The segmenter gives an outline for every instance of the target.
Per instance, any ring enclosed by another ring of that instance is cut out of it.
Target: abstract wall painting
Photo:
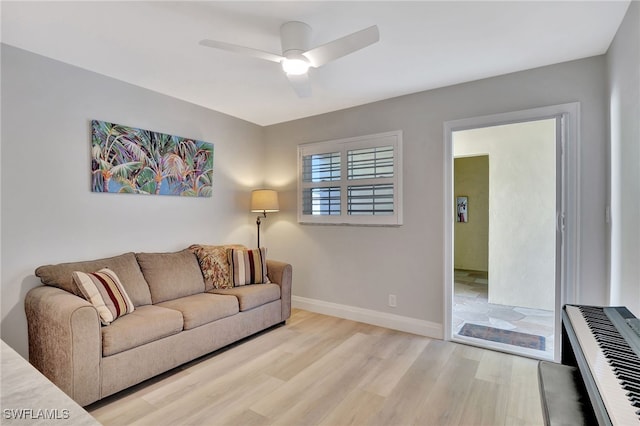
[[[214,155],[213,144],[197,140],[150,131],[92,119],[92,145],[91,156],[92,192],[127,193],[161,195],[173,195],[195,197],[210,197],[212,192],[213,164]]]

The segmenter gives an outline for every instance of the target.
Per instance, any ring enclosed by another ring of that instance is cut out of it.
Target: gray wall
[[[607,55],[610,136],[609,159],[609,201],[611,208],[610,233],[609,279],[610,303],[614,305],[626,305],[636,316],[640,316],[640,126],[640,2],[634,1],[630,6]]]
[[[262,234],[271,257],[290,261],[294,267],[294,295],[441,324],[443,320],[443,252],[444,226],[443,125],[445,121],[577,101],[581,103],[580,178],[581,197],[580,262],[581,293],[578,302],[600,304],[607,301],[606,232],[604,214],[607,192],[607,58],[599,56],[410,95],[265,128],[7,46],[2,45],[2,149],[0,182],[2,191],[2,338],[26,356],[26,326],[22,304],[27,290],[39,283],[32,270],[40,264],[100,257],[128,251],[174,251],[194,242],[254,244],[255,216],[247,214],[249,190],[264,184],[281,191],[281,212],[268,216]],[[296,144],[384,132],[402,129],[404,137],[404,226],[398,227],[300,226],[296,221]],[[202,199],[96,194],[89,192],[89,121],[94,118],[205,140],[215,143],[214,197]],[[609,59],[609,70],[625,68],[625,60]],[[387,294],[397,294],[398,308],[387,307]],[[627,120],[636,144],[639,134]],[[608,81],[619,83],[615,76]]]
[[[264,132],[267,147],[266,182],[282,192],[282,210],[270,230],[278,238],[270,245],[276,253],[294,264],[295,276],[294,295],[306,298],[372,310],[442,324],[444,291],[443,275],[444,205],[443,123],[452,120],[578,101],[581,105],[580,176],[581,193],[580,254],[581,303],[599,304],[605,301],[606,258],[604,209],[606,189],[606,112],[605,57],[599,56],[396,98],[345,110],[267,127]],[[298,225],[296,221],[296,146],[301,143],[356,136],[402,129],[404,140],[404,225],[396,228]],[[386,306],[388,293],[397,294],[397,309]]]
[[[249,190],[262,185],[262,128],[253,124],[2,44],[2,156],[1,160],[2,242],[1,260],[2,338],[23,356],[27,356],[27,331],[23,305],[26,292],[40,282],[32,273],[41,264],[90,259],[118,254],[127,251],[174,251],[196,242],[211,243],[236,242],[251,245],[255,237],[255,216],[249,214]],[[190,198],[90,193],[90,119],[98,119],[202,140],[214,143],[214,185],[212,198]]]

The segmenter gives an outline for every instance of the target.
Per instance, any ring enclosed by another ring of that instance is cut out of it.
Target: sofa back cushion
[[[73,279],[73,271],[92,273],[104,268],[108,268],[116,273],[135,307],[139,306],[148,305],[152,303],[151,295],[149,287],[140,269],[134,253],[126,253],[121,255],[113,257],[87,261],[75,262],[41,266],[36,269],[35,275],[39,277],[43,284],[61,288],[78,296],[83,297],[83,296]]]
[[[150,287],[151,299],[154,304],[182,297],[204,292],[205,288],[204,280],[196,256],[190,250],[186,249],[178,252],[168,253],[135,253],[141,270]]]

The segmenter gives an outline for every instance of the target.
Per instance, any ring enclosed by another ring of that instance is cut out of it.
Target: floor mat
[[[475,324],[465,323],[458,333],[459,335],[497,342],[537,350],[545,351],[545,337],[541,336],[506,330]]]

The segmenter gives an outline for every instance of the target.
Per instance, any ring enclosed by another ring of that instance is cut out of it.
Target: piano
[[[619,425],[640,425],[640,322],[626,307],[606,307],[567,305],[562,310],[562,365],[547,363],[539,366],[544,413],[546,424],[565,423],[574,424],[578,418],[578,424]],[[559,401],[568,397],[568,403],[558,413]],[[557,381],[563,377],[572,382],[558,385]],[[552,395],[545,395],[545,384],[550,386]],[[581,413],[571,413],[572,409],[581,410]],[[567,406],[575,407],[567,410]]]

